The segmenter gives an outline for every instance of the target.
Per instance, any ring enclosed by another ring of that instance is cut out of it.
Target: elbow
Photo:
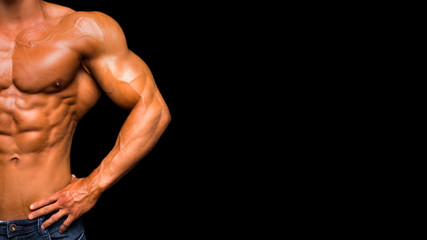
[[[161,108],[160,124],[163,128],[165,130],[170,123],[172,119],[171,114],[167,105],[166,106],[165,102]]]
[[[169,109],[166,107],[166,109],[163,114],[165,116],[163,117],[165,120],[164,119],[166,126],[168,126],[172,119]]]

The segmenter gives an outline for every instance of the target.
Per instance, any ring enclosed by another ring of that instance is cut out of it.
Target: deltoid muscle
[[[65,33],[67,34],[71,34],[73,40],[74,39],[75,39],[83,37],[91,37],[97,40],[103,41],[103,34],[101,30],[94,20],[90,18],[83,17],[79,17],[76,21],[73,27],[66,31]]]

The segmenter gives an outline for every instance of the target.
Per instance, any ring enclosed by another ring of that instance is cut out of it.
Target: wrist
[[[109,188],[109,184],[107,184],[107,182],[101,180],[103,179],[99,170],[97,169],[91,173],[87,178],[89,182],[90,187],[90,191],[97,196],[99,196]]]

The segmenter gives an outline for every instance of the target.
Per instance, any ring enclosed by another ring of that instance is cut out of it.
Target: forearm
[[[132,110],[122,127],[117,138],[115,145],[112,150],[104,159],[101,163],[88,177],[91,181],[92,189],[97,192],[101,193],[110,187],[135,166],[143,157],[147,155],[154,146],[166,128],[170,120],[169,110],[163,100],[150,102],[149,107],[142,97]]]

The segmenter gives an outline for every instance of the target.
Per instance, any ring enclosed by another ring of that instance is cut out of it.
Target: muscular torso
[[[82,63],[88,43],[102,37],[101,32],[90,18],[82,16],[74,12],[70,12],[61,16],[52,18],[36,25],[13,31],[4,26],[0,25],[0,220],[6,220],[24,218],[28,216],[30,204],[59,190],[69,183],[71,177],[70,166],[70,153],[72,137],[78,121],[95,103],[99,97],[100,92],[95,82],[85,70]]]

